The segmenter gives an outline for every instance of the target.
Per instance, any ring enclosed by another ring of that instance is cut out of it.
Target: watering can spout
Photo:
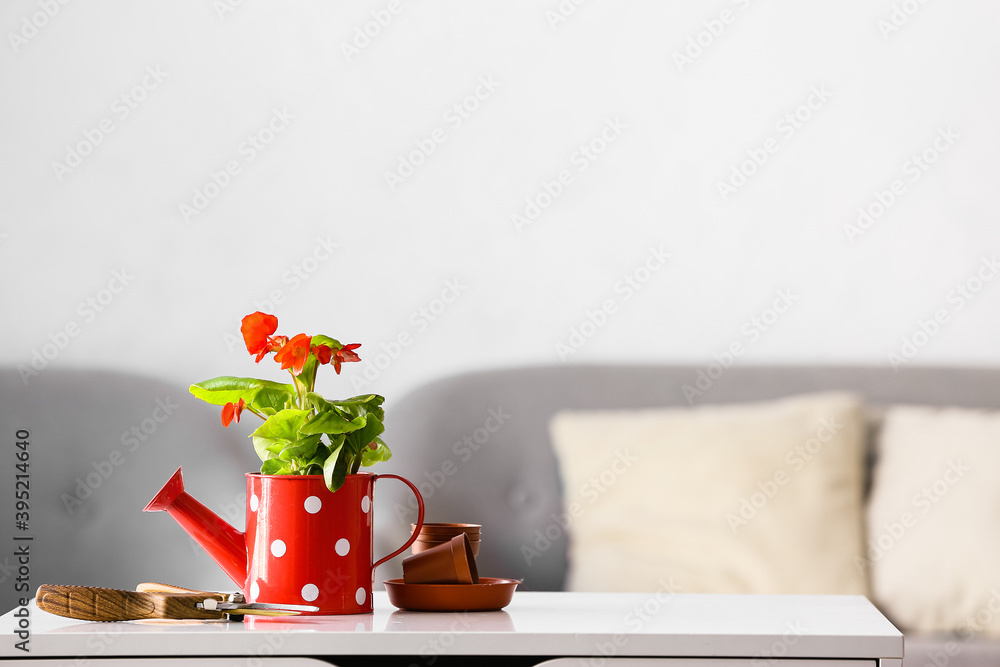
[[[145,512],[166,511],[213,559],[241,589],[246,584],[248,557],[244,534],[219,517],[206,506],[189,495],[184,489],[182,469],[178,469],[144,509]]]

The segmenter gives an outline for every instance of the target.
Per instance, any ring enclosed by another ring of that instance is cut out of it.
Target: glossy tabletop
[[[375,593],[373,614],[319,617],[251,618],[244,622],[216,621],[147,621],[108,623],[77,621],[48,614],[30,604],[30,655],[15,649],[17,622],[13,610],[0,617],[0,656],[28,658],[54,657],[302,655],[385,655],[680,656],[690,657],[900,659],[903,653],[903,636],[868,600],[859,596],[794,596],[517,592],[511,604],[502,611],[450,613],[400,611],[390,604],[383,590]]]

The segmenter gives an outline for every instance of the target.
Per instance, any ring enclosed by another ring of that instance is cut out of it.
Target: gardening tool
[[[239,616],[246,614],[271,615],[292,615],[319,610],[316,606],[279,604],[246,603],[240,593],[233,594],[192,590],[158,583],[142,583],[133,591],[85,586],[41,585],[36,592],[36,603],[39,609],[64,617],[95,621],[119,621],[149,619],[221,619],[228,615]]]

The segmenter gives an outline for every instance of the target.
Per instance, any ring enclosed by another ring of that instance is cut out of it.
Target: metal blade
[[[176,586],[168,584],[153,582],[145,582],[139,584],[136,588],[137,592],[156,593],[201,594],[209,595],[213,593]],[[225,596],[227,602],[244,603],[247,602],[241,592],[236,591],[234,592],[218,592],[217,594]]]
[[[208,604],[214,609],[235,613],[276,612],[298,613],[307,612],[314,612],[319,610],[318,606],[282,604],[221,602],[212,600]],[[206,608],[205,603],[196,603],[197,608]]]

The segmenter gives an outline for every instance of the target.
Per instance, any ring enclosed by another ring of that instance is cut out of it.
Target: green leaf
[[[339,341],[328,336],[320,334],[311,336],[311,346],[328,345],[334,352],[344,346]]]
[[[346,405],[365,404],[363,405],[371,404],[375,406],[381,405],[384,401],[383,396],[371,394],[372,395],[361,395],[338,401],[326,401],[333,405]]]
[[[338,447],[342,445],[345,439],[345,434],[327,434],[327,438],[329,442],[328,448],[331,452]]]
[[[362,451],[362,458],[361,465],[366,467],[371,466],[378,462],[387,461],[391,458],[392,454],[385,442],[380,438],[376,438],[377,449],[373,450],[369,447],[365,447]]]
[[[237,403],[241,398],[254,409],[270,414],[294,405],[295,393],[293,385],[249,378],[241,378],[229,376],[224,376],[191,385],[189,390],[195,397],[214,405],[224,405],[228,403]]]
[[[337,411],[333,410],[327,410],[315,416],[307,423],[300,427],[299,432],[304,435],[321,434],[337,434],[355,431],[365,426],[366,420],[365,416],[360,416],[350,421]]]
[[[277,456],[277,452],[271,452],[269,449],[270,446],[274,445],[276,441],[268,439],[254,437],[252,438],[254,449],[258,456],[262,461],[266,461]]]
[[[266,421],[251,434],[255,450],[258,456],[264,461],[275,458],[285,449],[300,440],[298,429],[311,412],[304,410],[286,409],[268,417]]]
[[[291,471],[286,462],[275,458],[264,461],[261,467],[261,474],[270,475],[275,475],[290,474]]]
[[[321,436],[317,434],[318,435],[308,436],[289,444],[280,451],[278,458],[287,461],[295,460],[302,468],[312,458],[319,446]]]
[[[271,439],[284,439],[291,442],[299,439],[299,431],[310,414],[309,410],[285,409],[271,416],[251,434],[256,437]]]
[[[373,414],[378,417],[379,421],[384,421],[384,410],[381,406],[384,401],[383,397],[379,395],[365,395],[355,397],[341,401],[331,401],[331,405],[344,409],[353,414]]]
[[[331,401],[327,400],[315,392],[308,392],[307,399],[321,411],[333,408],[349,415],[351,419],[371,413],[376,415],[380,421],[384,421],[384,410],[380,407],[384,400],[383,396],[375,395],[362,395],[339,401]]]
[[[348,469],[352,462],[352,457],[342,443],[340,446],[336,447],[323,464],[323,472],[325,481],[328,488],[332,491],[338,490],[344,483]]]
[[[376,438],[384,432],[384,427],[381,421],[372,414],[366,416],[366,422],[365,426],[357,431],[347,434],[346,438],[352,445],[352,449],[358,454],[363,454],[362,450],[373,451],[367,446],[372,442],[376,441]]]

